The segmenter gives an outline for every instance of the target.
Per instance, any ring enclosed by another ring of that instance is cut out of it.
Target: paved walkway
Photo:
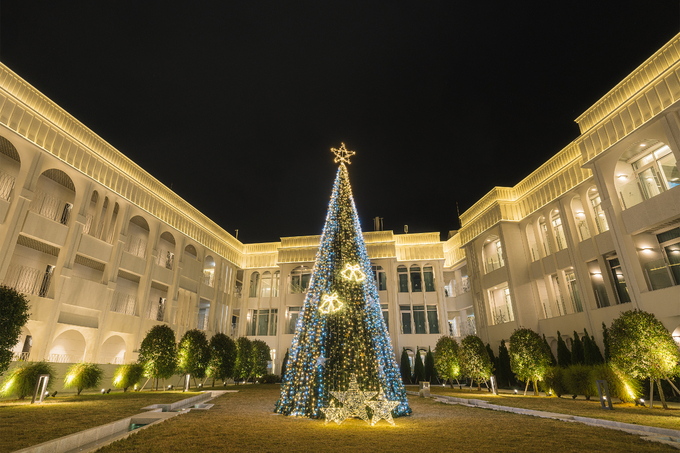
[[[445,404],[457,404],[469,407],[501,411],[552,419],[569,422],[579,422],[584,424],[618,430],[630,433],[635,435],[639,435],[642,439],[666,444],[674,447],[680,449],[680,431],[662,428],[599,419],[595,418],[585,417],[519,408],[492,404],[487,401],[469,398],[461,398],[443,395],[431,394],[430,398]],[[406,392],[411,395],[419,395],[418,392],[410,391]],[[512,391],[507,391],[501,390],[500,393],[515,393]],[[673,407],[678,407],[676,402]]]

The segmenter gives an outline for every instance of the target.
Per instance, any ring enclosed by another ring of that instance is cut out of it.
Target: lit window
[[[412,334],[412,322],[411,305],[400,305],[401,323],[402,334]]]
[[[504,323],[514,321],[514,314],[511,301],[509,289],[508,287],[500,288],[495,287],[488,292],[489,296],[489,303],[491,311],[491,323],[495,325]]]
[[[277,271],[273,274],[272,287],[272,297],[279,297],[280,274],[280,273],[281,272]]]
[[[304,267],[297,267],[291,271],[291,279],[290,294],[297,294],[306,293],[307,288],[308,288],[311,276],[311,269]]]
[[[547,256],[552,254],[552,248],[549,239],[547,226],[544,217],[540,217],[539,222],[539,232],[540,232],[543,245],[545,254]]]
[[[425,307],[422,305],[413,305],[413,317],[415,328],[415,334],[427,334],[426,328],[426,324]]]
[[[381,304],[381,309],[386,326],[386,327],[389,332],[389,316],[388,305],[386,304]]]
[[[609,230],[608,223],[604,212],[601,206],[601,199],[598,192],[596,188],[589,188],[588,194],[595,218],[595,220],[599,234]]]
[[[286,311],[285,334],[294,334],[296,327],[301,308],[302,307],[296,306],[298,307],[287,307]]]
[[[579,235],[581,241],[585,240],[591,237],[587,223],[585,211],[580,197],[576,197],[571,201],[571,206],[574,217],[575,224],[576,224]]]
[[[631,302],[626,283],[624,275],[618,258],[614,257],[607,260],[611,270],[614,281],[614,286],[620,303],[624,303]]]
[[[262,274],[261,289],[260,294],[261,292],[261,297],[270,297],[271,293],[271,289],[272,281],[271,272],[267,271]]]
[[[439,334],[439,329],[437,305],[427,305],[427,309],[428,329],[430,334]]]
[[[582,312],[583,308],[579,293],[575,275],[574,271],[570,271],[565,273],[566,280],[567,286],[572,304],[573,308],[575,312]]]
[[[415,264],[410,267],[411,288],[412,292],[422,292],[422,279],[420,271],[420,267]]]
[[[401,264],[397,269],[398,278],[399,286],[399,293],[409,293],[408,286],[408,277],[407,268]]]
[[[502,245],[500,239],[495,235],[486,239],[482,248],[485,264],[486,273],[489,273],[504,266],[504,262],[502,254]]]
[[[604,281],[604,276],[603,276],[599,265],[597,261],[592,261],[587,263],[587,264],[591,278],[591,281],[596,299],[597,308],[601,308],[610,306]]]
[[[434,276],[433,267],[431,266],[425,266],[423,269],[423,274],[425,286],[425,292],[435,292]]]
[[[558,250],[564,250],[567,246],[566,239],[559,211],[555,210],[551,216],[551,220],[556,241]]]
[[[258,272],[253,272],[251,275],[249,290],[249,297],[257,297],[257,291],[259,283],[259,280],[260,276]]]
[[[387,285],[386,274],[382,266],[372,266],[373,273],[376,284],[378,291],[383,291],[387,290]]]

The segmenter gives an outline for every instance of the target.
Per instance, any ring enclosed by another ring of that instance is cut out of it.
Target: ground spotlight
[[[171,384],[169,385],[168,386],[168,390],[172,390],[173,389],[173,385]]]
[[[514,389],[514,394],[518,394],[518,390],[516,389]]]
[[[203,386],[202,382],[201,384],[200,382],[198,385],[198,388],[202,388]]]
[[[111,390],[110,387],[106,392],[106,394],[109,394]]]
[[[55,397],[57,395],[58,391],[54,391],[54,392],[51,396],[51,397]]]
[[[101,389],[101,394],[105,394],[106,392],[106,390],[105,389]]]

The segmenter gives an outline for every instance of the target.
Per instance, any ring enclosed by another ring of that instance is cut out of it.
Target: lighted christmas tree
[[[381,311],[379,298],[353,198],[346,164],[353,153],[342,144],[341,149],[331,149],[336,155],[335,163],[340,163],[332,192],[325,224],[303,308],[298,320],[279,399],[275,411],[282,414],[318,418],[325,415],[329,418],[359,416],[366,419],[358,406],[377,407],[372,398],[380,393],[380,401],[394,402],[378,405],[385,408],[390,407],[392,416],[403,416],[411,413],[385,322]],[[390,411],[382,409],[378,416],[387,419]],[[352,394],[351,409],[346,403]],[[348,410],[337,409],[345,406]]]

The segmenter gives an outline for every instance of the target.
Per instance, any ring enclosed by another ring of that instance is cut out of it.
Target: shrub
[[[77,363],[68,368],[65,378],[64,379],[64,389],[75,388],[77,389],[77,395],[81,395],[82,390],[98,387],[103,375],[103,371],[99,365],[92,363]]]
[[[584,346],[584,365],[596,365],[604,362],[604,360],[598,346],[593,337],[589,335],[586,329],[584,329],[583,348]]]
[[[557,362],[560,367],[568,367],[571,363],[571,352],[568,348],[559,331],[557,331],[557,342],[558,340],[557,349]]]
[[[611,358],[610,356],[609,337],[609,331],[605,323],[603,321],[602,325],[603,331],[604,354],[604,360],[605,362],[609,362]]]
[[[122,388],[126,392],[128,388],[138,383],[142,377],[144,370],[142,365],[138,363],[134,364],[128,364],[117,367],[112,380],[113,386],[116,388]]]
[[[437,374],[435,369],[434,360],[434,356],[430,348],[428,346],[428,353],[426,354],[424,366],[425,366],[425,380],[429,382],[434,382],[437,378]]]
[[[271,351],[267,343],[261,340],[253,340],[252,345],[253,360],[252,358],[253,367],[251,372],[251,376],[259,377],[267,374],[268,364],[271,359]]]
[[[400,369],[403,383],[406,385],[411,383],[411,367],[409,357],[405,347],[402,352],[401,359]]]
[[[617,370],[610,364],[598,364],[593,367],[593,380],[605,380],[608,384],[611,397],[617,398],[624,402],[631,402],[639,398],[642,392],[641,384],[638,380],[627,378],[624,374]]]
[[[526,328],[515,329],[510,338],[510,347],[509,351],[512,371],[517,375],[519,379],[528,382],[524,392],[525,396],[529,381],[534,381],[534,393],[538,396],[538,391],[537,382],[542,379],[545,372],[550,365],[551,360],[549,350],[543,340],[537,333],[530,329]]]
[[[9,287],[0,284],[0,374],[4,373],[9,367],[13,356],[13,349],[19,340],[22,328],[28,320],[29,316],[29,308],[28,301],[24,295]]]
[[[264,374],[260,379],[259,377],[259,382],[263,384],[271,384],[276,383],[281,381],[281,379],[279,375],[273,374]]]
[[[551,391],[558,397],[560,397],[568,392],[565,382],[565,369],[558,366],[550,366],[546,371],[540,384],[542,389],[547,393]]]
[[[580,364],[584,364],[584,351],[583,344],[578,333],[574,330],[573,335],[571,354],[571,364],[575,365]]]
[[[593,371],[592,367],[583,365],[572,365],[565,369],[564,373],[566,386],[569,392],[578,395],[584,395],[587,401],[591,396],[597,393],[596,385],[593,376]]]
[[[468,335],[462,340],[459,352],[459,358],[462,374],[473,379],[478,381],[478,390],[481,390],[481,381],[486,382],[494,371],[487,351],[481,339],[475,335]]]
[[[170,378],[175,373],[177,358],[177,346],[175,342],[175,332],[168,326],[164,324],[154,326],[147,334],[141,344],[138,362],[144,367],[144,376],[156,379],[156,389],[158,389],[158,380]]]
[[[50,374],[47,390],[52,388],[56,378],[54,370],[49,363],[42,361],[40,362],[25,362],[13,369],[7,374],[2,383],[0,389],[0,395],[7,397],[12,395],[21,400],[33,394],[39,375],[44,374]]]
[[[664,326],[653,314],[638,310],[625,311],[613,322],[609,332],[609,342],[611,361],[615,368],[632,378],[648,378],[656,381],[663,407],[667,408],[660,380],[671,377],[678,373],[677,363],[680,359],[680,353],[670,333]]]
[[[420,351],[416,352],[413,380],[414,383],[418,383],[425,380],[425,374],[424,365],[421,356]]]
[[[501,345],[500,343],[499,350],[497,376],[499,384],[504,386],[511,387],[516,384],[515,377],[511,369],[509,352],[506,346],[505,340],[501,340]]]
[[[196,379],[201,379],[205,378],[207,369],[210,359],[211,350],[206,336],[204,331],[196,329],[186,331],[179,343],[177,350],[177,371],[183,374],[189,374]]]
[[[436,343],[434,355],[434,363],[438,373],[442,378],[450,380],[452,389],[453,387],[453,381],[458,379],[460,372],[460,364],[458,354],[459,346],[456,340],[451,337],[446,336],[442,336]],[[406,356],[407,363],[408,365],[408,356]],[[402,367],[403,365],[403,354],[402,356]]]
[[[251,341],[246,337],[241,337],[236,340],[237,348],[237,356],[234,368],[234,379],[237,383],[240,380],[246,380],[250,378],[253,368],[253,346]]]
[[[211,350],[210,361],[207,370],[207,375],[211,377],[214,385],[215,379],[219,379],[225,381],[232,376],[237,354],[236,343],[226,335],[222,333],[216,333],[210,340],[209,345]]]

